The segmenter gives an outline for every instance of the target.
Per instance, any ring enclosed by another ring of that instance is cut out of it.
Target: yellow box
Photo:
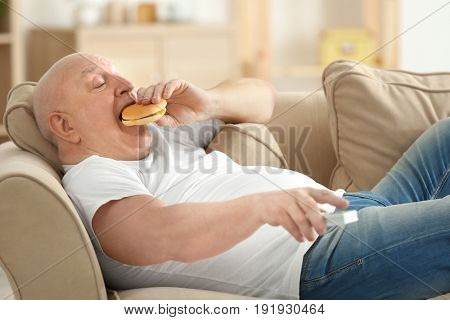
[[[364,59],[363,63],[375,66],[378,65],[378,61],[376,52],[376,40],[373,34],[369,30],[362,28],[334,28],[325,30],[321,33],[320,50],[320,65],[325,66],[336,60],[345,59],[360,61]]]

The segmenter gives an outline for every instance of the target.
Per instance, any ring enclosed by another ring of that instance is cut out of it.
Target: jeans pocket
[[[340,267],[336,268],[325,274],[319,277],[308,279],[304,279],[301,284],[301,287],[306,288],[312,288],[320,286],[329,281],[336,279],[353,271],[359,270],[363,265],[365,261],[361,258],[360,258]]]
[[[356,192],[344,193],[343,197],[349,201],[350,203],[348,210],[359,210],[366,207],[371,206],[389,206],[392,204],[384,196],[367,191],[360,191]],[[335,211],[340,211],[339,209]]]

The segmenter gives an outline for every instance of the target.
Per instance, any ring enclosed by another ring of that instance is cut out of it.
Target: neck
[[[62,145],[58,146],[58,157],[62,165],[74,165],[95,154],[87,152],[86,151],[86,150],[75,149],[75,148]]]
[[[93,155],[96,155],[106,157],[117,160],[127,161],[132,160],[134,161],[143,159],[149,155],[150,149],[148,148],[136,150],[135,156],[125,157],[119,157],[111,155],[102,154],[82,147],[64,144],[60,144],[58,147],[58,157],[62,165],[74,165]]]

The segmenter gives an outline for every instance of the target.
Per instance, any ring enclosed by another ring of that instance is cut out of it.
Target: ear
[[[64,141],[76,144],[80,142],[81,138],[76,130],[71,126],[71,122],[68,115],[60,112],[54,111],[49,114],[48,120],[48,124],[49,128],[53,134],[57,136]]]

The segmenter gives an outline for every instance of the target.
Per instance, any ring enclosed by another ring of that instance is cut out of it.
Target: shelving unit
[[[307,52],[315,51],[317,62],[310,58],[312,54],[299,56],[298,60],[280,60],[277,56],[277,47],[270,44],[278,41],[274,38],[280,36],[280,30],[273,29],[273,24],[277,22],[277,13],[273,12],[275,2],[270,0],[235,0],[233,13],[239,28],[241,63],[244,76],[260,77],[276,83],[283,83],[282,87],[286,87],[285,83],[291,83],[293,88],[297,88],[303,85],[307,81],[312,89],[319,84],[324,67],[320,62],[319,40],[312,41],[307,38],[297,37],[288,40],[296,43],[296,47],[291,45],[280,50],[298,50],[300,45],[308,46]],[[398,0],[344,0],[340,1],[328,0],[323,0],[321,5],[314,4],[311,13],[321,16],[320,21],[312,19],[313,23],[308,31],[312,34],[318,34],[325,29],[334,28],[365,28],[374,36],[376,48],[384,48],[375,54],[379,67],[386,68],[397,68],[398,45],[396,41],[392,41],[388,46],[382,46],[398,35]],[[291,1],[278,4],[286,10],[286,19],[301,18],[300,11],[309,12],[306,2],[302,2],[305,7],[300,7],[299,2]],[[308,27],[299,21],[297,28],[303,28]],[[295,23],[288,23],[286,27],[293,27]],[[286,29],[286,33],[293,30]]]
[[[207,25],[156,23],[148,25],[133,25],[80,27],[73,29],[48,29],[59,41],[45,32],[35,29],[31,31],[29,47],[34,54],[29,56],[28,63],[28,79],[35,81],[58,59],[76,50],[82,52],[93,52],[104,56],[113,61],[120,72],[138,86],[142,86],[157,82],[161,80],[175,78],[183,78],[205,88],[211,87],[228,78],[235,78],[240,76],[238,54],[236,48],[236,32],[232,25]],[[129,50],[129,48],[139,48],[139,50]]]
[[[11,36],[10,34],[6,32],[2,32],[1,34],[0,32],[0,45],[9,45],[11,42]]]
[[[6,106],[6,95],[12,86],[21,82],[24,81],[24,44],[21,34],[20,19],[16,12],[21,12],[21,4],[19,0],[9,0],[7,5],[14,10],[5,10],[5,14],[0,17],[0,68],[1,72],[0,77],[0,143],[6,141],[8,138],[3,123],[3,117]]]

